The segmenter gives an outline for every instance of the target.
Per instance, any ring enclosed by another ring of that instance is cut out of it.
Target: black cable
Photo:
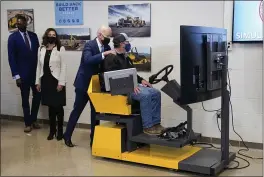
[[[247,145],[245,143],[242,137],[235,131],[234,124],[233,108],[231,100],[231,84],[229,75],[229,71],[227,69],[228,83],[228,84],[230,92],[230,101],[229,99],[231,111],[232,121],[232,126],[233,130],[236,134],[241,140],[243,144],[246,149],[240,149],[238,152],[239,155],[252,159],[264,159],[262,158],[257,158],[243,154],[242,155],[241,151],[249,151],[249,149]]]
[[[219,125],[219,121],[218,118],[219,120],[218,115],[219,113],[217,111],[216,116],[218,129],[221,133],[221,130]]]
[[[245,144],[243,139],[235,130],[234,126],[234,122],[233,109],[231,99],[229,100],[229,101],[231,108],[232,119],[232,123],[233,131],[239,136],[242,141],[244,145],[247,149],[240,149],[238,152],[238,154],[242,156],[249,157],[249,156],[244,155],[240,153],[240,151],[245,150],[249,150],[247,146]],[[229,170],[242,169],[246,168],[250,166],[250,162],[242,157],[236,156],[236,158],[240,159],[246,162],[248,164],[239,168],[240,164],[239,161],[234,160],[232,161],[237,163],[238,164],[234,167],[228,167],[225,169]],[[221,109],[215,110],[208,110],[204,108],[203,102],[202,101],[202,106],[204,110],[204,111],[209,112],[216,112],[217,125],[220,132],[221,132],[220,125],[219,127],[219,122],[218,117],[219,119],[219,114],[222,115],[218,112],[222,110]],[[232,90],[231,89],[230,78],[228,70],[227,69],[228,81],[229,91],[230,99],[231,98],[231,94]],[[212,148],[221,149],[214,146],[213,144],[209,143],[195,143],[198,144],[203,144],[208,145]]]
[[[250,165],[249,161],[245,159],[238,156],[235,157],[239,159],[240,159],[246,162],[247,164],[247,165],[240,167],[239,166],[240,163],[238,161],[234,160],[232,161],[235,162],[237,163],[237,166],[233,167],[227,167],[226,170],[231,170],[244,169],[250,166]]]
[[[221,108],[216,110],[208,110],[204,108],[203,102],[202,101],[202,106],[204,110],[204,111],[209,112],[219,112],[217,111],[221,110]]]
[[[203,147],[205,148],[209,148],[222,149],[218,147],[217,147],[210,143],[201,142],[195,143],[193,144],[196,145],[196,144],[199,145],[207,145],[210,147]]]
[[[238,161],[234,160],[231,162],[236,162],[238,164],[234,167],[226,167],[228,168],[225,168],[229,170],[238,168],[240,164]]]
[[[240,163],[238,161],[234,160],[232,161],[235,162],[238,164],[236,166],[231,168],[229,167],[225,168],[228,170],[241,169],[242,169],[246,168],[250,166],[250,162],[247,160],[238,156],[235,157],[238,158],[246,162],[248,164],[246,166],[240,167],[239,168]],[[217,125],[220,132],[221,132],[221,130],[219,125],[218,116],[217,119]],[[215,113],[218,114],[220,113]],[[239,150],[238,153],[239,155]]]
[[[240,155],[251,159],[264,159],[262,158],[256,158],[246,155],[242,154],[241,151],[249,151],[249,149],[248,147],[245,143],[243,139],[235,130],[234,125],[234,121],[233,108],[231,100],[231,94],[232,92],[230,79],[229,72],[227,69],[228,82],[229,92],[230,97],[229,101],[231,110],[232,122],[232,126],[233,130],[236,134],[241,140],[246,149],[241,149],[237,152],[239,156]],[[247,165],[240,167],[238,166],[240,165],[239,161],[234,160],[232,161],[237,163],[238,164],[234,167],[228,167],[225,169],[229,170],[242,169],[246,168],[250,166],[250,162],[242,157],[236,156],[236,158],[240,159],[246,162],[247,164]],[[221,108],[216,110],[208,110],[204,108],[203,102],[202,101],[202,106],[204,110],[204,111],[209,112],[216,112],[217,124],[219,130],[221,133],[221,130],[219,124],[218,117],[219,119],[219,114],[222,115],[218,112],[221,111]],[[206,148],[212,148],[221,149],[214,146],[213,144],[209,143],[196,143],[194,144],[208,145],[210,146]]]
[[[230,81],[229,70],[227,69],[228,83],[227,85],[229,86],[229,91],[230,97],[231,99],[231,84],[230,86],[231,82]]]
[[[240,159],[246,162],[247,164],[247,165],[240,167],[239,168],[240,162],[238,161],[234,160],[232,161],[237,163],[238,164],[234,167],[226,167],[226,170],[233,170],[242,169],[246,168],[250,166],[250,162],[247,160],[241,157],[237,156],[235,157],[239,159]],[[200,142],[198,143],[194,143],[195,146],[196,144],[200,145],[198,144],[203,145],[209,145],[209,147],[202,147],[205,148],[211,148],[220,149],[222,148],[215,147],[213,144],[209,143]]]
[[[263,157],[254,157],[246,155],[241,153],[240,151],[249,151],[249,149],[240,149],[238,152],[239,155],[252,159],[257,160],[263,160]]]

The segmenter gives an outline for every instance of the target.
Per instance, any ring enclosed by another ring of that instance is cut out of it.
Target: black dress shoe
[[[59,134],[57,136],[57,140],[59,141],[63,139],[63,135]]]
[[[74,147],[74,146],[70,139],[66,139],[63,135],[64,142],[66,146],[70,147]]]
[[[54,138],[55,134],[56,133],[50,133],[47,138],[47,140],[52,140]]]
[[[58,141],[62,140],[64,136],[63,135],[63,131],[61,130],[60,129],[57,133],[57,137],[56,137]]]

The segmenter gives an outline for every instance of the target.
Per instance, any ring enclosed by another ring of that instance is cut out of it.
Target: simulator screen
[[[263,11],[262,12],[263,6],[263,1],[234,1],[233,23],[233,42],[259,42],[263,41],[263,34],[262,30],[263,26],[263,15],[262,17]]]

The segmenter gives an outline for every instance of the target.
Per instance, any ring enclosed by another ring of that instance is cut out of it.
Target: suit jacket
[[[11,70],[13,78],[17,75],[19,75],[22,81],[27,83],[34,84],[35,80],[36,71],[37,65],[38,55],[39,41],[37,36],[35,33],[28,31],[28,35],[30,39],[31,45],[31,49],[28,48],[22,36],[19,31],[18,31],[11,34],[8,39],[8,57],[9,63]]]
[[[82,55],[81,60],[81,61],[75,80],[74,84],[75,88],[78,88],[84,91],[85,93],[88,89],[88,88],[92,75],[95,75],[99,73],[100,71],[100,66],[103,60],[102,57],[102,52],[101,54],[96,40],[96,39],[89,41],[85,44]],[[108,45],[106,46],[104,46],[104,51],[112,50],[111,49],[109,45]]]
[[[66,84],[66,72],[65,53],[65,49],[62,45],[59,52],[57,49],[57,47],[54,47],[51,53],[50,58],[49,65],[51,72],[51,73],[55,79],[56,78],[58,80],[58,84],[61,85],[65,86]],[[46,48],[45,46],[41,46],[38,51],[38,62],[36,76],[36,80],[35,84],[40,84],[41,78],[43,76],[44,72],[44,61],[46,52]]]

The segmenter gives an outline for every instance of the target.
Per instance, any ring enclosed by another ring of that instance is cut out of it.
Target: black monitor
[[[222,65],[224,61],[226,65],[227,63],[227,43],[227,29],[209,27],[195,26],[180,26],[180,59],[181,81],[181,91],[180,104],[188,104],[205,101],[211,99],[221,96],[222,80]]]

